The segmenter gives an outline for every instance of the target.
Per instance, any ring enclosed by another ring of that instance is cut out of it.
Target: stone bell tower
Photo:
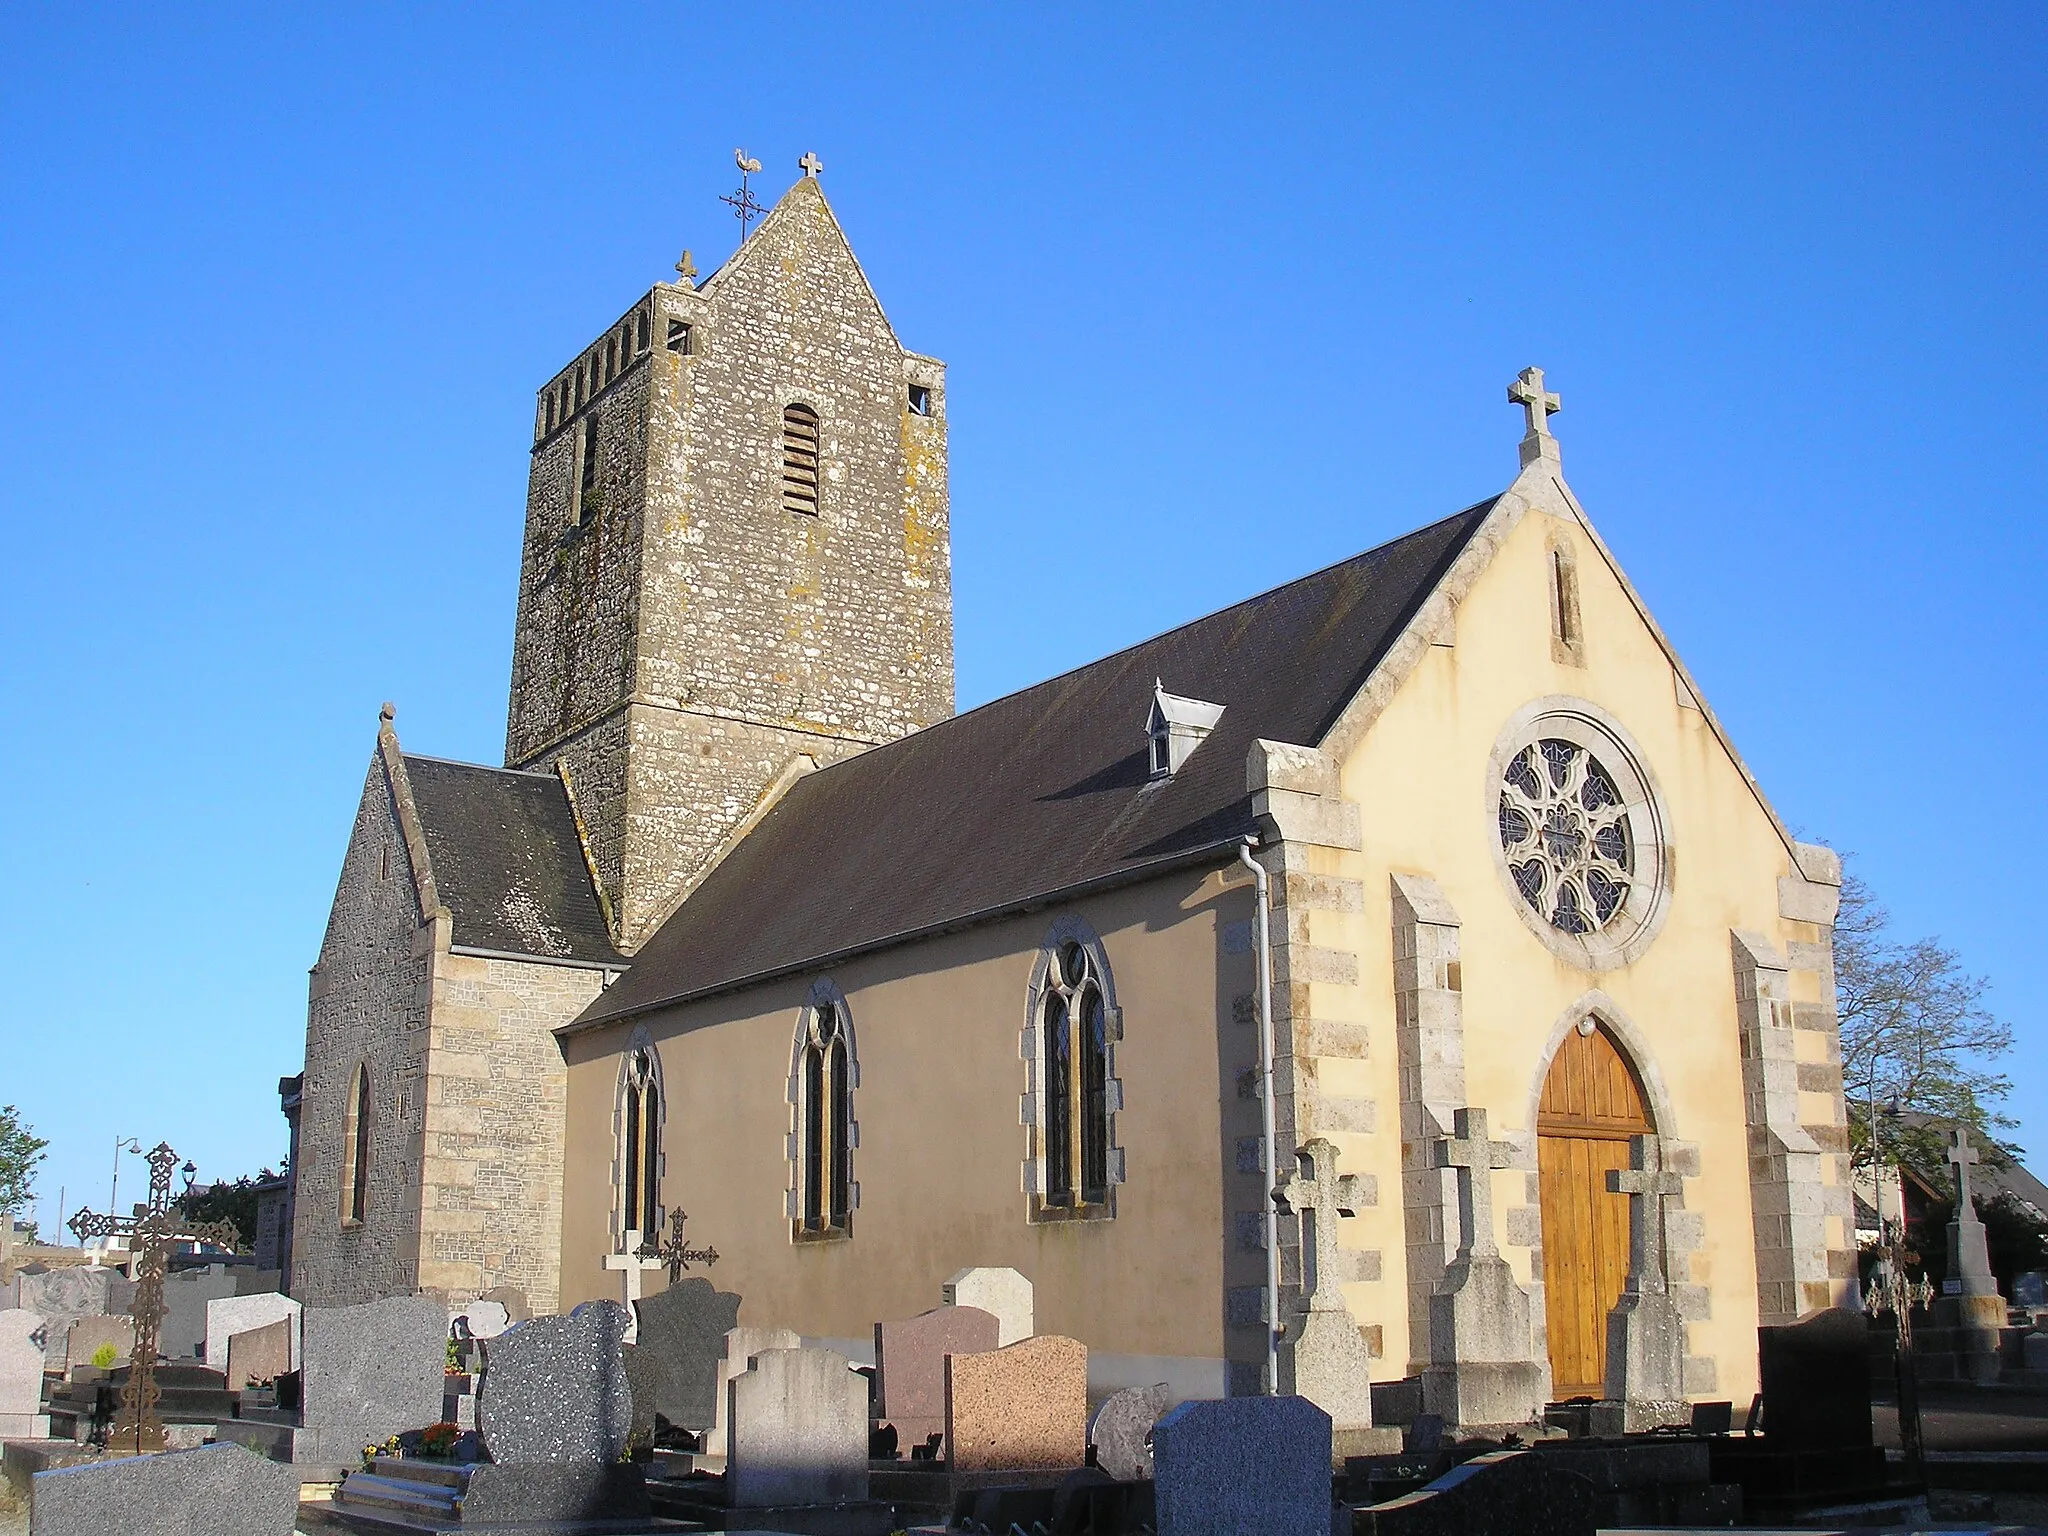
[[[944,364],[902,348],[822,192],[815,156],[804,156],[803,175],[724,265],[700,285],[686,253],[676,284],[658,284],[540,392],[530,479],[505,753],[508,767],[560,772],[568,784],[616,943],[637,950],[748,818],[794,774],[913,731],[953,713],[953,681]]]

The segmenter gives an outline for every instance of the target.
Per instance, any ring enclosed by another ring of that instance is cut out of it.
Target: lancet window
[[[1114,1074],[1114,1051],[1121,1034],[1121,1015],[1115,1004],[1107,959],[1098,940],[1077,918],[1068,918],[1057,924],[1042,953],[1033,987],[1028,1056],[1034,1063],[1035,1214],[1044,1219],[1111,1215],[1114,1186],[1123,1180],[1123,1153],[1115,1146],[1115,1118],[1121,1107],[1121,1086]]]
[[[792,1186],[789,1212],[798,1238],[848,1237],[857,1194],[852,1165],[859,1138],[852,1104],[859,1073],[851,1020],[844,997],[828,982],[819,982],[799,1021],[791,1080],[795,1124],[792,1136]]]
[[[345,1226],[360,1225],[366,1218],[370,1152],[371,1112],[369,1080],[366,1063],[359,1063],[352,1080],[344,1114],[340,1218]]]
[[[621,1235],[628,1231],[640,1232],[643,1242],[658,1242],[662,1223],[661,1180],[663,1165],[661,1145],[665,1109],[659,1059],[651,1040],[637,1038],[622,1064],[618,1103],[617,1156],[619,1199],[617,1227]]]

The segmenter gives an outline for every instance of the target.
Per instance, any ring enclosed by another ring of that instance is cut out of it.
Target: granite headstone
[[[996,1316],[999,1326],[998,1347],[1004,1347],[1030,1337],[1034,1334],[1034,1293],[1031,1281],[1012,1267],[973,1267],[957,1271],[941,1288],[942,1305],[975,1307]]]
[[[104,1363],[109,1366],[128,1364],[131,1358],[135,1339],[135,1326],[133,1317],[113,1315],[84,1317],[75,1320],[67,1331],[65,1355],[71,1369],[93,1365],[103,1348],[112,1346],[114,1358]]]
[[[1155,1424],[1152,1439],[1158,1536],[1332,1536],[1332,1419],[1321,1407],[1301,1397],[1260,1396],[1184,1402]]]
[[[495,1339],[483,1341],[484,1368],[477,1395],[477,1424],[487,1452],[496,1463],[609,1463],[617,1460],[628,1444],[632,1419],[631,1395],[621,1352],[629,1318],[622,1304],[606,1300],[585,1303],[566,1316],[542,1317],[514,1326]]]
[[[258,1536],[292,1536],[299,1508],[299,1477],[293,1469],[259,1457],[241,1445],[226,1443],[150,1456],[121,1458],[35,1473],[31,1480],[29,1536]]]
[[[450,1327],[455,1336],[476,1339],[494,1338],[506,1331],[513,1321],[505,1304],[494,1300],[479,1298],[451,1310]]]
[[[240,1391],[268,1382],[292,1370],[291,1351],[292,1322],[287,1318],[233,1335],[229,1341],[226,1378],[228,1390]]]
[[[626,1364],[633,1386],[636,1438],[653,1430],[657,1413],[678,1429],[701,1432],[716,1421],[726,1334],[737,1326],[741,1296],[718,1290],[710,1280],[692,1276],[638,1303],[639,1328],[637,1343],[627,1347]]]
[[[514,1324],[531,1320],[533,1314],[525,1293],[517,1287],[500,1285],[486,1290],[480,1300],[497,1302],[505,1308],[509,1322]]]
[[[42,1417],[40,1407],[44,1383],[44,1343],[48,1327],[39,1314],[21,1309],[0,1310],[0,1438],[35,1438],[47,1433],[47,1420]]]
[[[206,1306],[205,1362],[211,1369],[226,1372],[228,1341],[235,1335],[285,1318],[293,1323],[291,1355],[295,1364],[302,1360],[299,1325],[302,1308],[298,1301],[275,1292],[210,1299]]]
[[[730,1504],[752,1508],[864,1501],[868,1494],[868,1399],[866,1379],[852,1370],[846,1357],[830,1349],[766,1349],[753,1355],[746,1370],[729,1381],[726,1487]]]
[[[215,1264],[167,1276],[164,1283],[165,1313],[159,1329],[159,1352],[169,1360],[203,1359],[206,1333],[206,1310],[208,1302],[238,1295],[235,1274],[225,1265]]]
[[[932,1433],[943,1433],[945,1426],[945,1361],[948,1354],[985,1353],[999,1349],[1000,1322],[995,1315],[970,1305],[941,1306],[911,1319],[874,1325],[875,1395],[873,1418],[894,1425],[901,1445],[924,1442]]]
[[[1354,1536],[1561,1536],[1596,1536],[1599,1497],[1593,1479],[1556,1465],[1539,1451],[1507,1450],[1482,1455],[1464,1462],[1424,1488],[1388,1502],[1355,1510],[1350,1528]],[[1162,1522],[1159,1536],[1170,1536]]]
[[[69,1266],[18,1275],[18,1307],[40,1315],[50,1327],[44,1355],[48,1369],[63,1369],[68,1365],[67,1340],[71,1324],[83,1317],[123,1313],[132,1302],[133,1285],[111,1268],[96,1266]]]
[[[1155,1426],[1171,1406],[1171,1393],[1166,1382],[1148,1386],[1124,1388],[1111,1393],[1098,1406],[1089,1424],[1088,1442],[1095,1452],[1095,1463],[1105,1474],[1122,1481],[1148,1480],[1155,1474],[1152,1441]]]
[[[1873,1443],[1868,1326],[1863,1314],[1828,1308],[1801,1323],[1759,1328],[1759,1361],[1764,1433],[1773,1449],[1810,1450],[1870,1447]]]
[[[1087,1416],[1087,1349],[1080,1341],[1043,1334],[988,1353],[945,1356],[945,1436],[952,1468],[971,1471],[1073,1468],[1085,1463]]]
[[[394,1297],[350,1307],[306,1309],[302,1319],[301,1388],[302,1435],[299,1460],[339,1463],[393,1434],[439,1422],[444,1398],[446,1304],[425,1297]]]
[[[728,1409],[729,1400],[728,1385],[731,1379],[745,1372],[752,1355],[768,1349],[793,1349],[801,1347],[801,1336],[788,1329],[742,1326],[727,1330],[717,1374],[715,1418],[703,1441],[707,1454],[723,1458],[729,1438]]]

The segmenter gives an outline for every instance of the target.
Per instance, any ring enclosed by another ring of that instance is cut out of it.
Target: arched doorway
[[[1629,1197],[1607,1191],[1607,1171],[1629,1167],[1629,1138],[1653,1131],[1637,1073],[1604,1027],[1591,1020],[1566,1034],[1547,1070],[1537,1120],[1548,1347],[1555,1399],[1603,1395],[1607,1315],[1621,1295],[1629,1264]]]

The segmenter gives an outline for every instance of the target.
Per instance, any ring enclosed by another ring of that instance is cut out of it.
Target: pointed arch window
[[[852,1095],[859,1079],[851,1016],[844,998],[830,982],[819,982],[800,1018],[790,1084],[794,1121],[790,1150],[792,1167],[789,1211],[795,1237],[809,1239],[850,1236],[851,1214],[859,1198],[853,1176],[853,1156],[859,1140]]]
[[[651,1040],[638,1033],[622,1064],[617,1117],[618,1127],[617,1164],[619,1171],[618,1232],[638,1231],[644,1243],[659,1242],[661,1227],[662,1132],[665,1110],[659,1059]]]
[[[344,1226],[358,1226],[366,1219],[370,1152],[371,1108],[369,1081],[366,1063],[359,1063],[352,1078],[344,1113],[340,1218]]]
[[[819,509],[819,472],[820,418],[813,408],[800,402],[794,402],[785,407],[783,417],[782,497],[785,510],[815,516]]]
[[[1076,917],[1058,923],[1042,951],[1033,985],[1026,1055],[1033,1062],[1034,1153],[1028,1173],[1035,1195],[1034,1214],[1043,1219],[1113,1215],[1113,1188],[1123,1180],[1124,1158],[1115,1141],[1115,1119],[1122,1106],[1122,1087],[1114,1072],[1114,1053],[1123,1030],[1106,956],[1098,938]]]

